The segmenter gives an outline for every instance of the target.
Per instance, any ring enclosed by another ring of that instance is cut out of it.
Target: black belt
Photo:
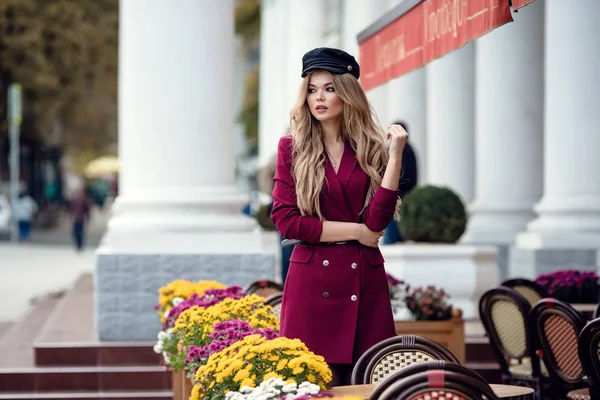
[[[355,243],[358,241],[342,241],[322,242],[317,244],[306,241],[295,239],[285,239],[281,241],[281,247],[284,248],[296,245],[309,245],[330,244],[339,244]]]

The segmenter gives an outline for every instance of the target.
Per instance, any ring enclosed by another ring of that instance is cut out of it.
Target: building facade
[[[594,0],[567,2],[537,0],[513,13],[513,21],[420,68],[369,90],[367,95],[383,126],[399,119],[407,121],[418,160],[420,184],[447,185],[457,192],[468,206],[470,217],[468,229],[462,240],[466,243],[499,246],[500,279],[512,276],[534,277],[550,270],[569,268],[598,269],[600,243],[600,78],[600,48],[598,44],[600,3]],[[302,54],[317,46],[339,47],[358,57],[358,36],[405,0],[263,0],[262,9],[261,63],[260,158],[263,163],[275,152],[278,139],[288,129],[290,109],[298,93]]]

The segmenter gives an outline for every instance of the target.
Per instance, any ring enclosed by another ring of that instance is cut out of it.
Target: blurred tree
[[[236,33],[241,40],[243,55],[247,61],[251,63],[256,61],[256,56],[260,43],[260,26],[261,4],[261,0],[239,0],[236,2],[235,15],[235,21]],[[244,92],[244,99],[242,109],[238,116],[238,121],[243,124],[246,138],[256,149],[258,145],[259,119],[259,77],[257,66],[246,74]]]
[[[118,0],[1,0],[0,8],[0,88],[4,97],[9,83],[18,82],[23,86],[24,100],[32,113],[24,118],[34,118],[33,128],[22,132],[26,136],[37,136],[67,147],[85,149],[91,146],[92,153],[102,153],[107,145],[116,139],[115,122],[116,118],[118,42]],[[1,101],[0,117],[2,122],[0,136],[6,135],[6,101]]]

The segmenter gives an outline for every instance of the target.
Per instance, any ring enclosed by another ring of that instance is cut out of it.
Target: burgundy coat
[[[301,216],[297,204],[291,163],[292,145],[291,135],[280,138],[276,173],[274,179],[272,219],[282,236],[289,239],[301,239],[315,245],[296,245],[291,257],[283,295],[280,330],[282,336],[301,339],[315,353],[324,356],[328,363],[351,363],[356,361],[368,348],[382,340],[395,335],[394,324],[384,266],[384,260],[379,249],[364,246],[355,241],[344,244],[331,244],[319,243],[323,222],[316,216]],[[370,183],[368,176],[360,167],[351,146],[346,143],[337,176],[328,158],[326,162],[326,181],[320,196],[320,205],[324,220],[363,223],[373,231],[383,231],[393,216],[398,195],[397,191],[379,188],[367,208],[361,213]]]

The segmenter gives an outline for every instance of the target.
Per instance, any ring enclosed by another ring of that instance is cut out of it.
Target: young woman
[[[395,335],[394,325],[383,259],[378,246],[379,238],[397,210],[398,188],[402,154],[408,135],[401,126],[391,126],[385,135],[376,122],[365,94],[359,83],[359,66],[352,56],[338,49],[319,48],[306,53],[303,58],[302,82],[297,103],[291,113],[291,135],[285,136],[279,142],[276,172],[274,179],[272,218],[283,238],[301,240],[292,253],[284,291],[280,329],[282,336],[301,339],[314,353],[324,356],[334,372],[333,385],[348,384],[353,365],[365,350],[382,340]],[[385,144],[385,139],[389,140],[389,150]]]

